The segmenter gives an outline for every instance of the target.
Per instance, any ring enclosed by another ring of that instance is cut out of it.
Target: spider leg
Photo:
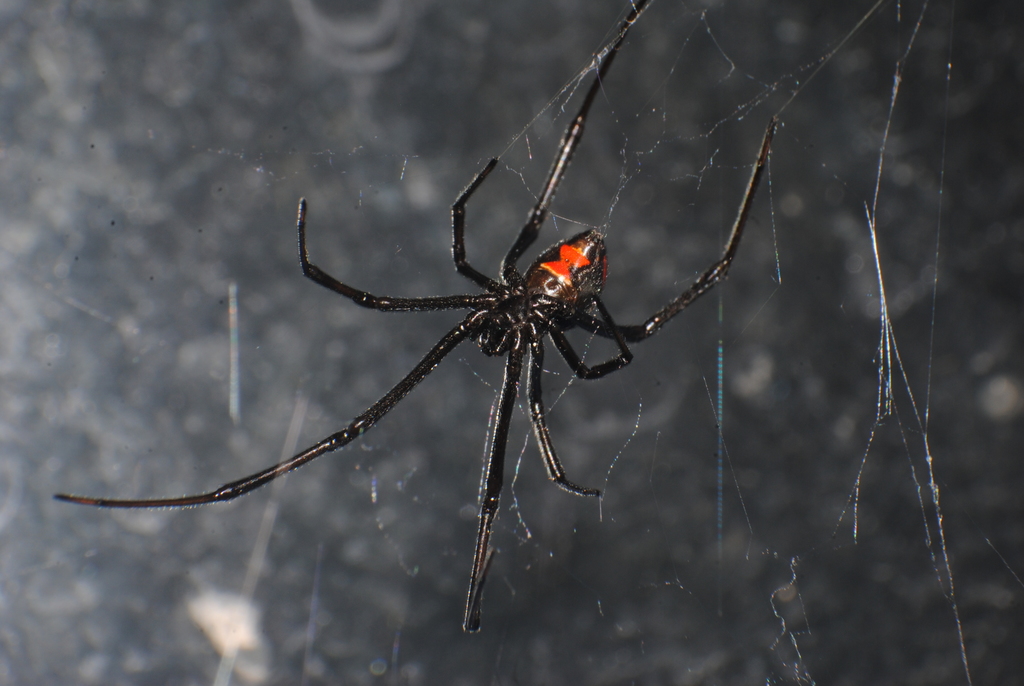
[[[489,545],[493,522],[498,512],[499,500],[503,482],[504,461],[511,417],[515,404],[525,351],[520,343],[510,351],[507,359],[504,378],[497,402],[497,413],[488,456],[482,474],[479,498],[479,524],[463,627],[465,632],[475,632],[479,630],[483,590],[491,559],[492,551]]]
[[[305,235],[305,219],[307,204],[304,198],[299,200],[297,223],[299,262],[304,276],[325,287],[350,299],[360,306],[383,311],[429,311],[470,308],[478,306],[490,298],[486,295],[461,295],[414,298],[396,298],[384,296],[376,296],[344,284],[328,274],[309,261]]]
[[[549,333],[559,352],[578,377],[585,379],[595,379],[622,368],[633,360],[633,356],[626,344],[625,338],[621,332],[623,328],[617,326],[601,300],[595,296],[594,300],[602,317],[603,321],[588,316],[588,320],[580,323],[584,328],[595,327],[594,332],[606,335],[611,332],[610,337],[614,338],[620,350],[619,354],[611,359],[592,367],[585,364],[573,348],[564,333],[556,329],[552,329]]]
[[[649,318],[642,324],[611,327],[589,316],[577,316],[577,322],[581,327],[604,337],[621,338],[628,342],[640,341],[652,335],[672,318],[726,277],[739,246],[756,191],[760,183],[770,150],[773,137],[777,127],[777,118],[773,116],[765,132],[761,146],[728,241],[721,257],[704,271],[687,290]]]
[[[541,383],[543,368],[544,349],[542,340],[531,341],[531,354],[528,389],[530,412],[536,438],[551,480],[568,492],[583,496],[600,496],[600,490],[582,487],[569,481],[555,451],[546,422]]]
[[[467,260],[464,239],[465,217],[465,207],[469,199],[497,164],[498,160],[492,158],[465,189],[452,206],[453,250],[453,257],[457,271],[487,290],[496,291],[499,285],[492,279],[483,274],[470,265]]]
[[[518,283],[521,279],[516,267],[516,263],[530,245],[536,240],[541,226],[546,218],[558,187],[564,176],[573,155],[581,140],[585,122],[592,104],[602,84],[603,80],[628,32],[643,11],[648,0],[638,0],[630,13],[620,26],[616,40],[599,58],[600,62],[595,79],[586,94],[578,112],[564,134],[559,147],[559,152],[554,161],[537,202],[529,213],[527,220],[518,237],[503,260],[500,269],[501,277],[505,283]]]
[[[231,500],[256,489],[326,453],[335,451],[346,445],[370,429],[429,374],[458,344],[475,332],[471,315],[448,333],[426,355],[411,372],[378,401],[356,418],[344,429],[335,433],[289,459],[241,479],[225,484],[214,490],[206,493],[175,498],[149,499],[114,499],[86,497],[64,494],[55,494],[55,499],[86,505],[110,508],[137,508],[186,507]]]

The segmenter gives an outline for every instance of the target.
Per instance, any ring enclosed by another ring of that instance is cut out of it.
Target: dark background
[[[1022,470],[1024,218],[1020,99],[1024,65],[1021,11],[1014,2],[885,4],[849,37],[870,3],[656,1],[635,27],[597,100],[583,144],[536,249],[592,225],[606,231],[611,266],[605,301],[620,322],[639,321],[680,291],[720,250],[768,118],[782,116],[770,166],[730,280],[636,349],[632,366],[598,382],[574,381],[552,349],[545,380],[553,435],[573,481],[605,490],[603,502],[573,497],[548,484],[522,412],[516,415],[481,634],[461,633],[481,456],[501,364],[466,343],[364,439],[239,502],[191,510],[130,513],[81,508],[50,499],[54,492],[141,498],[201,492],[278,461],[294,415],[301,448],[341,427],[393,385],[458,318],[454,313],[383,314],[361,309],[301,277],[295,256],[294,205],[307,196],[312,260],[348,283],[382,294],[423,295],[473,291],[451,266],[449,205],[490,156],[502,163],[469,205],[468,252],[474,266],[492,275],[534,198],[577,100],[566,98],[627,7],[618,1],[386,3],[377,11],[351,2],[8,2],[0,15],[0,683],[210,684],[220,655],[193,619],[198,601],[241,595],[266,509],[277,512],[252,594],[259,630],[234,677],[263,683],[580,684],[968,684],[999,684],[1014,683],[1024,667]],[[241,421],[233,423],[229,410],[229,283],[238,289]],[[878,276],[865,207],[873,209],[892,338],[881,337]],[[724,470],[718,499],[718,340],[724,341]],[[599,340],[589,360],[611,353]]]

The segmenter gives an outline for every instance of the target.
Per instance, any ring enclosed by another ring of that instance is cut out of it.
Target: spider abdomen
[[[602,290],[607,276],[607,258],[602,234],[593,229],[576,235],[553,246],[540,255],[527,271],[525,277],[527,293],[531,295],[542,295],[565,304],[573,309],[580,305],[585,305]]]

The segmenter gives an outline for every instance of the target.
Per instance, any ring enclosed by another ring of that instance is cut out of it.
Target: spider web
[[[480,460],[502,365],[466,343],[360,442],[236,503],[186,511],[96,512],[50,501],[53,491],[138,497],[194,493],[254,471],[335,430],[387,391],[455,321],[442,313],[388,315],[359,309],[300,277],[294,254],[294,204],[307,196],[312,260],[344,281],[379,294],[422,295],[471,291],[451,267],[449,204],[492,155],[501,163],[468,206],[467,249],[473,266],[492,275],[541,186],[560,137],[626,9],[624,2],[443,3],[385,0],[374,9],[295,3],[10,3],[0,10],[0,152],[3,284],[0,529],[4,530],[0,683],[1008,683],[1019,673],[1024,532],[1019,485],[1024,373],[1020,359],[1024,234],[1017,115],[1020,10],[1008,2],[734,3],[655,1],[632,30],[594,106],[584,139],[535,249],[592,226],[606,232],[611,266],[604,299],[620,324],[640,321],[684,288],[721,251],[768,118],[781,116],[771,160],[730,278],[641,345],[631,366],[597,382],[576,381],[549,345],[544,383],[553,437],[572,481],[604,490],[601,502],[571,497],[548,483],[523,412],[515,416],[481,635],[464,637],[459,626],[472,550]],[[613,347],[575,331],[573,341],[594,362],[614,353]]]

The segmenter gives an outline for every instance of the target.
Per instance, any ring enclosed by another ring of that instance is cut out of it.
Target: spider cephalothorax
[[[203,494],[164,499],[107,499],[58,494],[60,500],[102,507],[130,508],[187,507],[237,498],[327,453],[338,450],[369,430],[464,340],[475,340],[485,354],[507,356],[481,483],[478,529],[463,627],[471,632],[479,629],[483,588],[493,552],[489,542],[503,481],[503,466],[510,423],[528,354],[527,392],[531,424],[550,479],[563,489],[577,495],[598,496],[599,491],[569,482],[555,451],[547,428],[541,387],[545,336],[549,337],[564,360],[581,379],[595,379],[624,367],[633,358],[627,344],[645,339],[726,276],[738,248],[751,204],[765,165],[776,125],[774,118],[768,126],[725,250],[685,291],[639,325],[617,326],[599,297],[608,273],[603,235],[590,230],[558,243],[541,254],[523,275],[518,271],[517,262],[535,241],[572,156],[580,142],[586,118],[607,71],[628,32],[648,0],[637,0],[611,45],[598,58],[597,74],[578,112],[565,133],[539,198],[500,267],[501,280],[493,280],[469,265],[464,245],[465,203],[498,163],[491,159],[452,205],[453,257],[457,271],[485,291],[477,294],[412,298],[377,296],[342,283],[309,261],[305,240],[306,202],[300,199],[297,226],[300,265],[304,276],[364,307],[383,311],[470,310],[469,314],[437,343],[404,379],[344,428],[289,459]],[[563,332],[576,326],[614,341],[619,354],[593,367],[583,362]]]

